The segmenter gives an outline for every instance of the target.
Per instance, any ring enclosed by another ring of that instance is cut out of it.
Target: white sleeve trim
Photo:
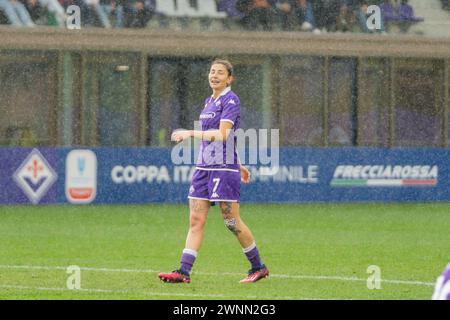
[[[232,120],[228,119],[220,119],[220,121],[224,121],[232,123],[234,126],[234,122]]]

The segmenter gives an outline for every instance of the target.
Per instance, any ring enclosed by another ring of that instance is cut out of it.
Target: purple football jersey
[[[234,132],[240,127],[240,101],[237,95],[228,87],[222,92],[220,96],[215,99],[211,96],[205,100],[205,105],[200,115],[200,122],[202,131],[215,130],[219,129],[221,120],[229,122],[233,125],[230,133],[226,141],[202,141],[200,146],[199,155],[197,161],[197,166],[201,168],[216,169],[222,169],[239,170],[239,164],[236,149],[237,139]]]
[[[450,300],[450,263],[449,263],[443,273],[437,280],[435,290],[432,299],[435,300]]]

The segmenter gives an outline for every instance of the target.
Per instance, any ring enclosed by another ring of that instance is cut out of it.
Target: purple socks
[[[257,248],[255,243],[252,244],[252,245],[248,247],[243,249],[244,252],[247,258],[251,264],[252,268],[253,269],[257,269],[261,268],[263,264],[261,261],[258,249]]]
[[[188,275],[190,274],[193,265],[196,259],[198,253],[194,250],[185,248],[182,253],[180,265],[180,271]],[[252,245],[246,248],[243,248],[243,251],[251,264],[252,269],[260,269],[263,265],[258,250],[254,242]]]
[[[183,272],[189,275],[193,265],[197,256],[197,252],[195,250],[189,249],[187,249],[187,248],[183,250],[183,253],[181,258],[180,269]]]

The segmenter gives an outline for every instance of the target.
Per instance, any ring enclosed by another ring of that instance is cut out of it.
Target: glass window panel
[[[150,72],[150,96],[150,113],[149,117],[150,131],[150,144],[153,146],[168,146],[170,142],[170,136],[172,131],[181,127],[180,119],[181,107],[181,101],[179,93],[181,81],[178,77],[178,72],[179,66],[177,60],[155,60],[151,63]]]
[[[132,81],[130,72],[119,72],[115,70],[116,65],[111,64],[102,68],[100,72],[100,96],[99,121],[98,125],[99,135],[99,144],[103,146],[132,146],[138,144],[138,124],[133,92]]]
[[[442,125],[441,111],[442,107],[440,101],[442,83],[443,79],[439,79],[437,66],[434,62],[419,60],[408,60],[406,61],[399,61],[398,66],[396,71],[394,87],[396,100],[395,111],[395,146],[412,147],[440,146],[442,141],[441,136]]]
[[[355,131],[356,83],[356,61],[352,59],[341,59],[336,58],[331,60],[330,66],[329,91],[329,104],[328,108],[329,112],[328,121],[329,126],[328,137],[329,146],[348,146],[353,145],[355,135]]]
[[[261,65],[238,64],[234,66],[236,79],[232,87],[234,92],[239,96],[241,104],[241,128],[245,130],[252,128],[259,129],[264,127],[263,100],[263,71]]]
[[[282,143],[287,146],[319,146],[323,145],[323,96],[324,86],[323,59],[319,58],[305,57],[293,57],[282,59],[280,79],[280,138]]]
[[[382,59],[365,59],[361,61],[360,73],[360,81],[358,89],[358,97],[359,101],[358,108],[358,146],[388,147],[389,141],[389,73],[387,62]]]
[[[43,55],[35,53],[27,54],[18,52],[13,55],[6,55],[0,58],[0,115],[0,144],[16,146],[47,146],[55,144],[56,140],[55,124],[56,96],[55,57],[50,55]]]
[[[139,139],[139,115],[137,109],[137,95],[136,88],[138,87],[137,78],[134,73],[138,70],[132,61],[138,61],[137,57],[116,57],[112,58],[107,55],[100,55],[91,58],[87,66],[87,75],[85,79],[86,90],[85,103],[85,112],[83,116],[86,118],[86,132],[90,135],[96,132],[97,136],[97,144],[101,146],[137,146]]]
[[[190,129],[194,129],[194,122],[198,120],[205,100],[211,93],[208,82],[209,62],[205,60],[187,59],[154,59],[151,64],[150,86],[150,144],[154,146],[170,146],[170,136],[173,130],[181,128]]]
[[[186,85],[181,87],[182,96],[186,97],[183,104],[184,108],[182,115],[182,121],[183,127],[190,129],[194,127],[194,121],[199,121],[199,116],[204,106],[204,102],[207,97],[211,96],[212,90],[209,86],[208,73],[209,75],[210,60],[185,60],[181,65],[181,67],[184,71],[182,79],[182,84]]]

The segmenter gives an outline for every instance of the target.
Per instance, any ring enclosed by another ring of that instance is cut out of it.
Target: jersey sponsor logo
[[[32,203],[35,204],[39,203],[42,198],[47,192],[57,179],[57,174],[49,164],[45,158],[37,149],[33,149],[31,153],[27,157],[15,172],[13,178],[16,183]]]
[[[213,119],[216,115],[216,113],[214,112],[206,112],[208,113],[203,113],[200,115],[200,119],[202,120],[207,119]]]
[[[236,105],[236,102],[232,99],[230,99],[228,103],[235,105]]]
[[[72,203],[77,204],[85,204],[90,203],[96,198],[97,182],[97,159],[95,153],[90,150],[73,150],[66,156],[66,172],[65,191],[67,200]]]
[[[341,165],[335,168],[333,179],[332,178],[330,186],[368,187],[372,186],[379,187],[415,186],[436,186],[438,182],[438,166],[420,165],[361,165]]]

